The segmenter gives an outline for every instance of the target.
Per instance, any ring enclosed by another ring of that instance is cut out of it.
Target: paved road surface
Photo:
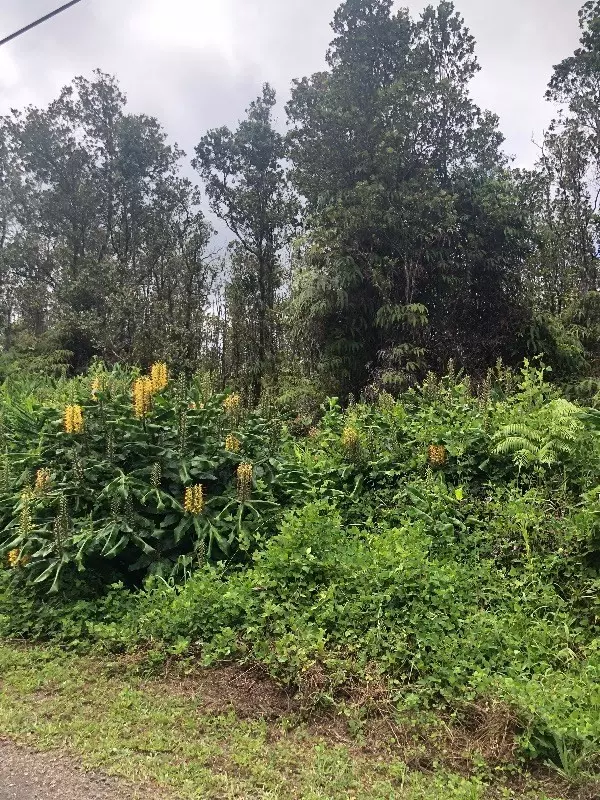
[[[98,773],[89,773],[79,769],[76,762],[56,753],[40,754],[18,746],[0,738],[0,800],[149,800],[158,796],[152,791],[134,790]]]

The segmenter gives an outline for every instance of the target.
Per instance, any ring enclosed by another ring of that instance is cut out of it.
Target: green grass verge
[[[179,798],[270,800],[277,798],[313,800],[474,800],[489,798],[551,800],[549,795],[536,788],[513,789],[501,782],[489,784],[489,775],[465,777],[439,769],[433,775],[410,770],[383,745],[380,751],[332,743],[311,727],[286,724],[286,720],[240,719],[233,712],[213,713],[195,692],[178,692],[173,684],[145,679],[106,661],[43,648],[22,648],[0,643],[0,734],[39,749],[60,748],[78,756],[83,765],[138,782],[148,782],[168,790]]]

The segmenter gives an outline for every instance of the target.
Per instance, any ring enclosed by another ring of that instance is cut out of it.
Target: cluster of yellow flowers
[[[445,465],[447,460],[447,451],[445,447],[446,446],[433,444],[428,447],[428,460],[432,467],[441,467]]]
[[[241,398],[239,394],[235,393],[228,396],[223,402],[223,406],[225,410],[228,414],[232,414],[236,413],[239,409],[241,404]]]
[[[152,397],[152,382],[149,377],[146,376],[136,379],[133,386],[133,403],[135,416],[140,419],[146,416],[150,409]]]
[[[253,477],[253,465],[249,463],[242,463],[237,468],[237,492],[238,498],[241,502],[245,502],[249,500],[251,496],[252,483]],[[186,487],[184,497],[184,508],[186,512],[194,515],[198,515],[203,511],[205,503],[204,496],[204,489],[202,484]]]
[[[135,416],[139,419],[144,418],[150,410],[153,395],[165,389],[168,384],[168,371],[166,363],[162,362],[156,362],[151,367],[150,372],[150,376],[142,376],[135,381],[133,387],[133,403]]]
[[[359,436],[358,432],[355,427],[350,426],[346,426],[343,430],[341,440],[342,446],[347,449],[351,450],[357,448],[359,441]]]
[[[198,484],[185,489],[184,506],[186,512],[196,515],[202,512],[204,505],[203,487],[202,484]]]
[[[83,431],[84,424],[83,417],[83,408],[79,405],[70,405],[66,407],[64,414],[64,429],[67,434],[80,433]]]
[[[46,468],[43,468],[38,470],[36,474],[35,487],[35,491],[39,494],[43,494],[49,489],[51,481],[51,475],[50,470]]]
[[[230,452],[239,452],[241,444],[240,440],[235,436],[230,434],[226,438],[225,445],[225,449]]]
[[[20,566],[26,566],[30,562],[30,558],[27,556],[20,557],[20,549],[12,549],[8,554],[7,558],[9,566],[13,568],[16,568]]]
[[[253,468],[252,464],[246,463],[241,463],[237,469],[237,488],[238,498],[242,503],[250,499],[253,474]]]
[[[152,386],[152,392],[156,393],[165,389],[168,383],[168,372],[166,363],[162,362],[156,362],[151,367],[150,377]]]
[[[341,440],[341,444],[346,452],[346,457],[350,460],[356,462],[361,458],[361,441],[359,431],[352,425],[348,425],[342,430]]]

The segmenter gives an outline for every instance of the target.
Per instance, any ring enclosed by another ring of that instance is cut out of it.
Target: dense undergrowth
[[[0,637],[55,641],[84,650],[94,647],[116,651],[145,647],[148,665],[167,656],[193,656],[208,664],[227,659],[259,661],[276,677],[323,701],[357,682],[384,683],[399,710],[443,706],[459,713],[464,704],[492,697],[511,707],[518,722],[521,756],[550,760],[571,779],[595,772],[600,758],[600,651],[597,643],[600,488],[600,447],[595,415],[563,399],[537,363],[516,375],[499,367],[476,387],[462,376],[433,377],[396,399],[382,393],[346,407],[330,399],[316,420],[301,419],[274,404],[249,412],[237,395],[214,394],[204,379],[168,380],[159,364],[147,379],[125,369],[99,370],[77,380],[39,383],[34,389],[13,380],[0,391],[0,410],[4,447],[0,494]]]

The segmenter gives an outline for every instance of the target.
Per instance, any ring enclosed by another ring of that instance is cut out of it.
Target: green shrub
[[[274,442],[273,425],[238,405],[226,410],[224,395],[201,400],[201,386],[178,381],[148,393],[148,408],[137,414],[130,395],[138,376],[117,370],[113,373],[98,372],[87,380],[72,383],[69,403],[5,402],[1,409],[7,447],[3,457],[0,497],[0,555],[17,561],[23,579],[58,591],[60,585],[71,586],[80,572],[87,571],[109,584],[118,580],[137,583],[145,574],[171,575],[184,572],[205,559],[243,559],[275,530],[281,503],[290,502],[290,492],[302,486],[302,475],[280,454],[281,441]],[[235,472],[244,461],[250,465],[249,485],[241,492]],[[197,508],[185,508],[186,489],[201,485]],[[77,413],[75,422],[66,415]]]

